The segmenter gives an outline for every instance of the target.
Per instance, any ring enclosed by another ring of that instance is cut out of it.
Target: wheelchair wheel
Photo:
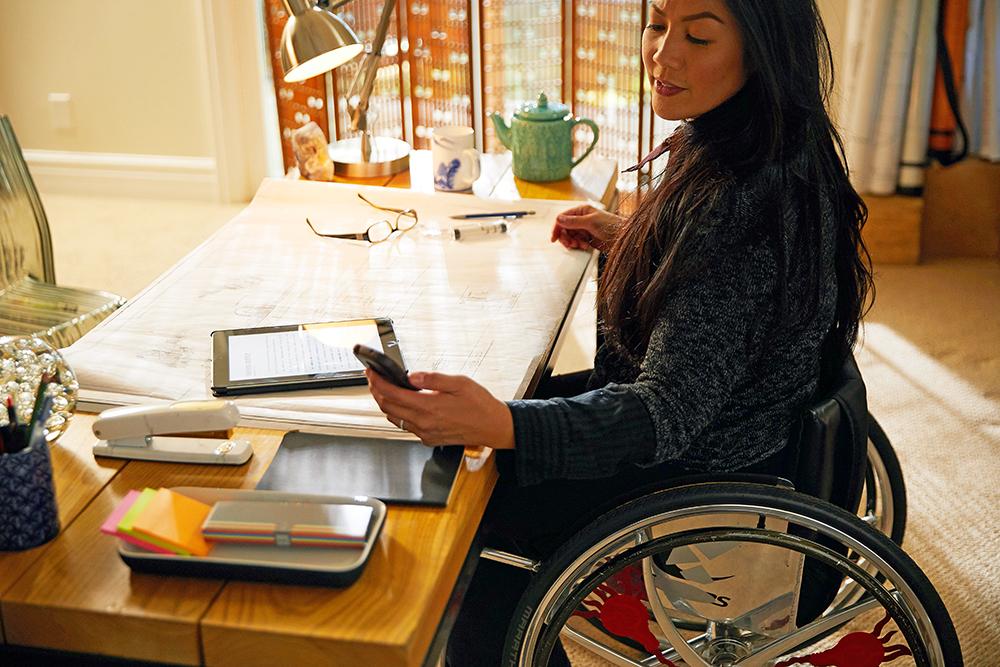
[[[898,545],[902,545],[905,529],[907,508],[905,485],[901,468],[895,452],[883,429],[873,416],[869,415],[868,454],[868,467],[866,473],[864,492],[859,512],[862,519],[889,537]]]
[[[566,543],[544,564],[521,599],[507,634],[503,665],[545,666],[561,637],[578,642],[617,665],[733,665],[789,667],[793,665],[877,665],[903,656],[919,666],[960,667],[963,661],[953,625],[937,593],[921,571],[898,546],[853,515],[826,503],[790,490],[754,484],[700,484],[668,490],[629,502],[596,520]],[[857,583],[866,593],[858,602],[828,610],[799,624],[796,612],[800,603],[813,596],[826,596],[843,578]],[[811,576],[822,569],[837,576]]]
[[[873,416],[869,414],[869,429],[867,451],[867,465],[863,493],[857,514],[863,521],[890,538],[896,545],[902,545],[906,521],[906,492],[901,468],[894,450],[885,433]],[[841,607],[858,601],[864,594],[864,589],[851,580],[845,580],[833,603],[832,607]],[[856,556],[856,563],[864,566],[864,559]]]

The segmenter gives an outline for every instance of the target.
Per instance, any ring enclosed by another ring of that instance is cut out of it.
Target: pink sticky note
[[[143,549],[157,553],[168,554],[172,554],[173,552],[150,543],[130,535],[118,531],[117,527],[124,516],[141,494],[138,490],[131,490],[126,496],[116,507],[106,520],[101,527],[101,532],[107,534],[117,537]]]

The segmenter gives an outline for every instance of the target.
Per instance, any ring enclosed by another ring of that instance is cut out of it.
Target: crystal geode
[[[46,395],[52,397],[52,412],[45,424],[47,431],[47,442],[54,442],[66,429],[75,406],[79,387],[75,375],[59,352],[38,336],[0,338],[0,399],[4,404],[4,409],[0,409],[0,427],[9,421],[6,408],[6,397],[12,397],[18,423],[26,423],[30,420],[42,375],[49,375],[53,378],[46,388]]]

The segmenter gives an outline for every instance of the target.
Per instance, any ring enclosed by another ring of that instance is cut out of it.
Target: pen
[[[19,438],[20,432],[12,397],[8,395],[6,401],[7,412],[9,421],[5,428],[7,436],[5,440],[5,449],[6,453],[15,453],[20,450],[19,443]]]
[[[40,428],[42,431],[51,413],[53,398],[50,396],[45,396],[42,401],[36,420],[31,423],[26,437],[20,448],[23,449],[30,447],[39,436]]]
[[[1,432],[6,444],[7,440],[11,442],[14,434],[14,423],[10,419],[10,412],[8,409],[8,423],[0,427],[0,431]],[[0,400],[0,410],[6,403]],[[7,401],[10,398],[8,394]]]
[[[51,381],[49,374],[43,374],[40,380],[32,410],[30,423],[36,420],[44,398],[47,386]]]
[[[518,218],[535,214],[535,211],[531,210],[524,211],[514,211],[483,213],[473,213],[449,216],[453,219],[459,220],[464,219],[493,218]]]
[[[13,399],[9,394],[6,399],[6,405],[8,417],[8,427],[12,432],[17,426],[17,421],[16,412],[14,406]]]

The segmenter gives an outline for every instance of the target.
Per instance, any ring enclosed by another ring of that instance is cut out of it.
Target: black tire
[[[539,611],[539,604],[554,584],[575,561],[605,538],[659,514],[698,507],[721,505],[752,505],[798,514],[828,526],[867,546],[888,564],[912,589],[932,627],[947,667],[959,667],[963,664],[959,642],[952,622],[938,594],[918,566],[889,538],[863,522],[858,517],[830,504],[790,490],[756,484],[733,483],[729,484],[705,484],[682,487],[652,494],[627,503],[600,517],[578,533],[555,552],[534,577],[515,610],[507,635],[502,664],[506,667],[515,667],[523,664],[521,654],[525,633]]]
[[[907,514],[907,503],[905,483],[901,467],[897,456],[886,434],[875,418],[869,413],[868,440],[874,448],[884,468],[886,478],[882,481],[888,485],[893,507],[893,516],[888,536],[898,545],[902,545],[905,533]],[[872,465],[869,465],[866,474],[866,489],[874,489]],[[869,510],[873,509],[874,498],[868,498]]]

